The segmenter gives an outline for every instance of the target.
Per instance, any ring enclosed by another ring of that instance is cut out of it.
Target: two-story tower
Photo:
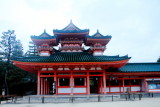
[[[110,35],[103,36],[98,30],[94,35],[90,36],[88,29],[81,29],[74,25],[71,20],[68,26],[60,30],[53,30],[53,35],[49,35],[45,30],[41,35],[37,36],[31,36],[32,40],[37,47],[38,52],[40,56],[30,57],[17,58],[13,60],[14,64],[24,70],[35,73],[38,77],[37,84],[37,95],[52,94],[90,94],[94,93],[101,94],[105,94],[108,92],[107,83],[106,81],[110,79],[110,76],[107,75],[109,70],[117,69],[125,65],[129,61],[130,57],[126,56],[119,57],[119,55],[115,56],[107,56],[103,54],[109,41],[112,39]],[[86,49],[85,46],[89,47],[89,49]]]

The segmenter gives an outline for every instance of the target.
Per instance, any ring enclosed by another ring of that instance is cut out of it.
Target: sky
[[[51,35],[53,35],[53,29],[62,29],[67,26],[70,22],[70,20],[78,27],[81,29],[89,29],[90,31],[89,35],[93,35],[98,29],[101,34],[106,35],[111,35],[112,37],[111,41],[108,43],[106,51],[105,50],[104,55],[118,55],[122,56],[127,55],[133,58],[131,58],[130,62],[156,62],[160,55],[160,0],[0,0],[0,37],[3,31],[14,30],[17,37],[22,43],[24,48],[24,52],[28,50],[29,41],[31,41],[30,36],[34,35],[38,36],[43,33],[44,29]]]

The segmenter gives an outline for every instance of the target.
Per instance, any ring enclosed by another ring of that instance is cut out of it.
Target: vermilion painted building
[[[15,65],[24,70],[37,74],[38,78],[37,83],[37,95],[54,94],[94,94],[121,93],[125,93],[128,87],[131,92],[160,92],[160,63],[127,63],[131,57],[125,56],[109,56],[103,55],[103,51],[104,52],[108,43],[111,39],[110,35],[105,36],[101,34],[97,31],[93,36],[89,36],[89,30],[87,29],[82,30],[75,26],[71,20],[70,24],[61,30],[53,30],[54,36],[49,35],[45,30],[41,35],[37,36],[30,36],[35,45],[37,45],[37,49],[39,53],[39,56],[29,57],[23,57],[14,59],[13,61]],[[87,45],[88,49],[84,49]],[[54,48],[58,46],[58,49]]]

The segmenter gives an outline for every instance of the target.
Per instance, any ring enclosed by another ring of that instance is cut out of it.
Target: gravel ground
[[[2,102],[2,104],[0,104],[0,107],[73,107],[71,106],[76,107],[160,107],[160,98],[142,98],[142,100],[128,101],[122,101],[106,102],[87,102],[83,103],[85,102],[77,103],[56,103],[40,104],[42,103],[38,104],[6,104]]]

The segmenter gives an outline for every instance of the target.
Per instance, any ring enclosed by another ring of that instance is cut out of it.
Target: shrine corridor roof
[[[40,56],[28,57],[24,57],[14,58],[13,60],[17,61],[26,62],[38,62],[36,63],[40,62],[49,63],[55,62],[53,63],[66,62],[106,62],[119,61],[129,59],[132,57],[124,56],[120,57],[119,55],[115,56],[94,56],[91,54],[87,52],[58,52],[50,56]]]
[[[119,69],[120,71],[118,72],[127,72],[125,73],[136,72],[134,73],[139,72],[160,72],[160,63],[155,63],[157,62],[153,63],[128,63],[124,66]]]

